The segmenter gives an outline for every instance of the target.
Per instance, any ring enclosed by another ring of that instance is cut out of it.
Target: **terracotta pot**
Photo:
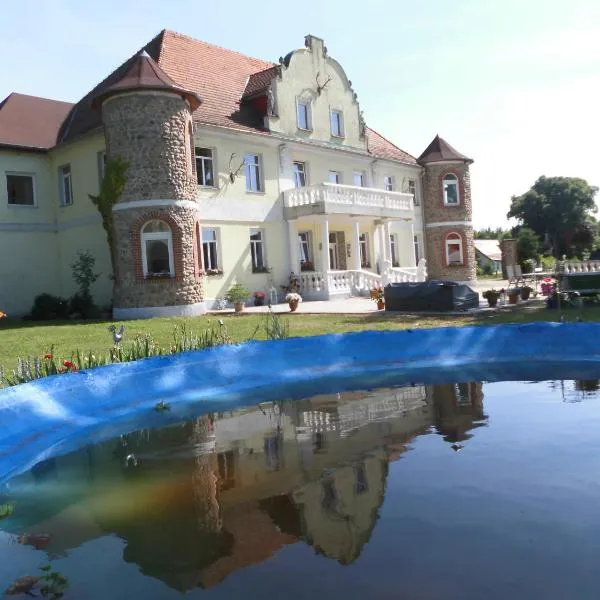
[[[486,299],[488,300],[489,307],[497,307],[498,297],[490,297]]]
[[[385,308],[385,304],[384,300],[381,299],[377,301],[377,306],[378,310],[382,310]]]
[[[297,310],[299,302],[298,300],[291,300],[288,302],[290,309],[291,312],[295,312]]]
[[[530,297],[530,290],[526,290],[524,288],[521,292],[521,299],[524,300],[524,301],[529,299]]]
[[[236,302],[235,304],[234,302],[234,307],[235,313],[239,313],[243,311],[244,309],[244,302]]]
[[[513,294],[508,294],[508,299],[510,304],[517,304],[519,296],[518,292]]]

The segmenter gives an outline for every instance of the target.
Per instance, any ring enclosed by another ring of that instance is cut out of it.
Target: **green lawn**
[[[409,328],[459,326],[485,324],[518,323],[558,319],[558,312],[546,310],[541,303],[537,305],[474,316],[436,316],[396,314],[382,312],[362,315],[285,315],[281,318],[289,323],[290,336],[305,336],[366,330],[388,330]],[[13,369],[18,357],[42,356],[53,345],[55,356],[65,359],[78,350],[100,354],[106,354],[112,345],[112,334],[107,330],[111,322],[62,322],[40,323],[3,320],[0,324],[0,365],[8,369]],[[241,316],[224,315],[189,318],[161,318],[127,322],[125,344],[137,334],[149,334],[159,346],[169,347],[173,340],[173,332],[176,325],[184,325],[192,332],[199,333],[208,327],[217,326],[221,318],[233,339],[237,341],[245,341],[253,335],[257,326],[261,326],[257,339],[264,339],[265,335],[262,328],[266,316],[245,314]],[[585,308],[584,315],[585,321],[600,321],[600,308]],[[567,320],[574,320],[578,313],[572,311]]]

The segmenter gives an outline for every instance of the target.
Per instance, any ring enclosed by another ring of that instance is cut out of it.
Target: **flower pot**
[[[379,299],[377,302],[377,309],[379,310],[383,310],[385,307],[385,303],[383,299]]]
[[[508,294],[508,299],[510,304],[517,304],[519,296],[519,294],[517,293],[511,293],[513,294]]]
[[[299,302],[298,300],[291,300],[288,302],[290,309],[291,312],[295,312],[297,310]]]
[[[487,299],[489,307],[497,307],[498,297],[494,296],[495,297],[488,297]]]
[[[254,306],[263,306],[265,301],[266,300],[262,297],[255,297],[254,300]]]
[[[530,297],[530,293],[531,293],[529,289],[522,289],[521,292],[521,299],[524,300],[524,301],[529,299]]]
[[[234,306],[235,313],[240,313],[243,311],[244,307],[244,302],[236,302],[235,301]]]

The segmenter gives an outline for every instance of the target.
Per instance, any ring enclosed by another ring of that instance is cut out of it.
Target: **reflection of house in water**
[[[428,394],[433,402],[435,415],[435,426],[438,433],[444,437],[445,441],[453,443],[464,441],[472,437],[471,430],[484,425],[486,419],[483,408],[483,398],[482,383],[471,383],[449,384],[428,386]]]
[[[389,462],[399,458],[414,437],[429,432],[433,423],[448,442],[465,438],[484,416],[480,383],[463,386],[418,386],[315,397],[305,401],[265,404],[258,407],[199,418],[194,422],[154,431],[142,431],[56,460],[52,475],[59,483],[53,493],[66,489],[76,493],[46,506],[47,514],[35,524],[22,525],[30,532],[52,533],[50,552],[59,553],[103,534],[114,533],[125,541],[124,560],[137,564],[144,574],[156,577],[177,590],[214,586],[236,570],[264,561],[284,546],[301,540],[344,565],[356,560],[374,529],[385,492]],[[122,457],[134,452],[140,464],[137,468],[126,467]],[[52,488],[40,486],[36,502]],[[30,474],[15,481],[15,488],[32,478]]]

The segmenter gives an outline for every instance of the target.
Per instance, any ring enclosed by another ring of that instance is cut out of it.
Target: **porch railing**
[[[600,273],[600,261],[565,261],[559,264],[559,270],[566,274],[578,273],[579,274],[596,273]]]

